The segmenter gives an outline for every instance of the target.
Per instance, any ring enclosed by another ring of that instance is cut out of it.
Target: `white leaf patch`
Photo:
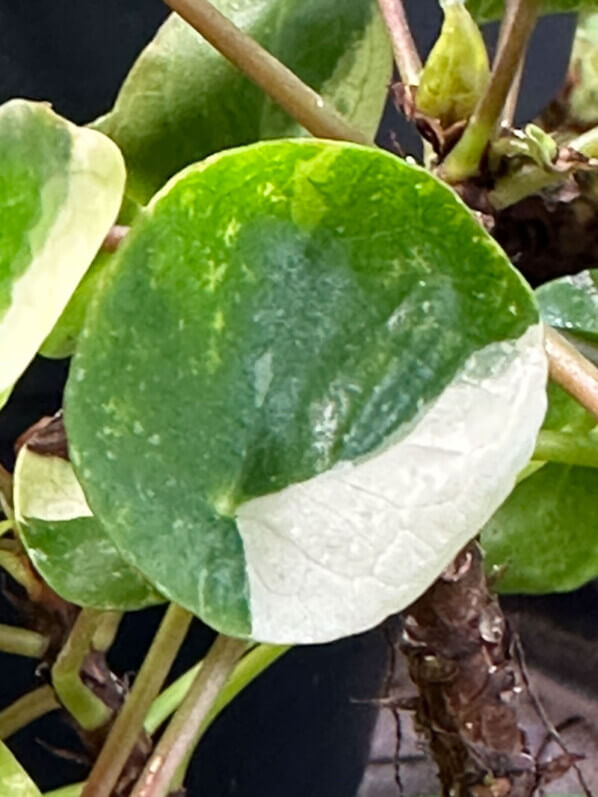
[[[528,463],[546,408],[547,365],[541,325],[534,325],[518,340],[493,344],[473,354],[457,377],[403,437],[361,461],[341,463],[330,471],[272,494],[250,500],[238,508],[237,523],[244,545],[249,586],[253,639],[279,643],[321,643],[368,629],[415,600],[439,575],[459,551],[475,535],[510,493],[520,470]]]

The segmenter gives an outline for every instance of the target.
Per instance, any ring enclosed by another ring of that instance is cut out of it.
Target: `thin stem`
[[[2,536],[10,531],[14,529],[15,522],[13,518],[9,518],[3,521],[0,521],[0,536]]]
[[[239,661],[226,685],[220,693],[202,727],[204,731],[220,712],[249,684],[279,658],[290,649],[290,646],[260,644],[250,651]],[[160,726],[179,706],[187,694],[202,665],[201,661],[184,674],[166,689],[154,702],[148,714],[144,724],[146,730],[151,736]]]
[[[527,46],[522,55],[506,99],[502,114],[501,123],[501,127],[509,128],[513,126],[520,92],[527,50]]]
[[[92,641],[102,617],[102,612],[89,609],[81,609],[66,643],[59,655],[52,669],[52,681],[59,700],[81,726],[86,730],[95,730],[108,722],[112,715],[111,710],[81,681],[80,672],[85,658],[92,648]]]
[[[240,660],[227,683],[218,696],[210,711],[201,725],[192,743],[188,748],[184,760],[178,769],[175,781],[171,785],[172,789],[178,788],[183,784],[188,766],[198,744],[209,727],[216,718],[238,695],[242,690],[261,674],[273,663],[291,648],[291,646],[261,644],[250,651]]]
[[[502,113],[501,126],[510,127],[513,125],[521,84],[525,60],[527,52],[527,43],[521,53],[516,73],[510,86]],[[504,49],[507,39],[507,34],[510,28],[516,9],[516,0],[506,0],[505,5],[505,11],[500,28],[495,59],[495,62]]]
[[[558,185],[567,179],[567,175],[546,170],[534,164],[527,164],[520,169],[497,180],[494,188],[488,195],[493,208],[500,210],[504,209],[518,202],[527,197],[538,193],[544,189]]]
[[[12,514],[12,501],[13,481],[11,473],[8,471],[0,464],[0,506],[3,510],[5,515],[9,518]]]
[[[109,733],[105,743],[95,763],[83,793],[83,797],[110,797],[121,773],[143,729],[144,718],[168,674],[191,624],[192,614],[171,602],[131,690]]]
[[[190,746],[196,737],[199,729],[209,713],[221,690],[228,679],[237,661],[248,644],[244,641],[221,635],[217,638],[204,660],[201,668],[187,696],[169,724],[132,793],[131,797],[167,797],[171,783]]]
[[[543,430],[539,433],[533,457],[534,460],[544,461],[577,466],[598,468],[598,439],[593,439],[587,435],[583,436],[569,433],[549,430]]]
[[[545,327],[545,345],[549,360],[550,377],[568,392],[583,406],[598,419],[598,368],[577,351],[565,338],[553,329]]]
[[[28,629],[2,624],[0,624],[0,651],[6,653],[14,654],[36,659],[42,658],[48,647],[49,641],[44,635]]]
[[[207,0],[165,0],[166,4],[183,18],[230,61],[251,79],[269,96],[314,136],[349,141],[369,145],[373,144],[372,139],[351,125],[328,103],[316,92],[300,80],[295,74],[225,17]]]
[[[540,5],[540,0],[516,0],[511,18],[506,21],[504,37],[504,45],[497,55],[487,88],[478,103],[460,140],[447,157],[441,169],[441,176],[450,183],[459,182],[477,173],[484,151],[494,132],[529,38],[534,28]]]
[[[0,566],[18,583],[25,589],[32,600],[38,602],[41,598],[43,589],[39,578],[33,569],[29,560],[19,544],[16,540],[3,540],[0,545]]]
[[[0,712],[0,740],[4,740],[30,723],[50,712],[60,708],[52,687],[47,684],[28,693]]]
[[[409,85],[418,85],[422,64],[414,39],[412,35],[402,0],[378,0],[379,6],[389,32],[396,63],[403,83]]]
[[[101,617],[93,637],[92,644],[94,649],[105,653],[111,648],[117,635],[120,624],[123,618],[123,613],[116,611],[105,611]]]

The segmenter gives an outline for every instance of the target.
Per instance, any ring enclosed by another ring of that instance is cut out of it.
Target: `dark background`
[[[388,650],[379,629],[371,633],[329,645],[292,650],[237,701],[207,735],[195,764],[189,794],[210,797],[351,797],[355,791],[367,756],[368,738],[376,710],[365,701],[379,696]],[[3,0],[0,10],[0,103],[15,96],[50,101],[58,112],[79,123],[86,123],[110,108],[122,80],[136,56],[168,13],[160,0],[39,0],[24,2]],[[17,435],[42,415],[53,413],[59,406],[68,363],[39,359],[28,370],[0,417],[0,460],[11,467],[13,442]],[[517,120],[529,120],[547,103],[560,85],[567,64],[573,21],[569,16],[542,20],[532,42]],[[11,746],[44,790],[84,777],[86,769],[77,764],[58,760],[34,740],[38,738],[62,748],[76,744],[68,729],[47,717],[11,739]],[[160,609],[127,616],[110,660],[118,673],[137,669],[159,620]],[[34,665],[21,659],[3,656],[0,683],[0,706],[4,706],[31,687]],[[406,4],[423,54],[427,52],[438,32],[440,16],[436,0],[412,0]],[[212,636],[210,631],[197,622],[176,665],[176,676],[203,654]],[[389,146],[391,129],[397,132],[405,150],[417,153],[417,139],[391,107],[387,108],[379,142]],[[562,612],[555,622],[568,622],[567,600],[556,603],[538,602],[541,612]],[[491,25],[487,32],[489,43],[495,41],[496,29]],[[4,621],[12,619],[8,605],[3,605]]]

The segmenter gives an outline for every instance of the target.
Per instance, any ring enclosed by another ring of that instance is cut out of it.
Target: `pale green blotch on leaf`
[[[123,151],[129,172],[127,193],[144,203],[179,169],[224,149],[256,141],[305,134],[304,130],[177,15],[171,15],[138,58],[123,85],[112,110],[93,124],[114,139]],[[392,73],[392,56],[389,40],[375,0],[345,0],[340,8],[338,0],[214,0],[215,7],[263,46],[336,107],[356,127],[373,137],[380,122]]]
[[[0,794],[6,797],[41,797],[41,793],[6,745],[0,741]]]
[[[530,456],[545,409],[546,360],[536,304],[527,285],[453,192],[426,172],[379,150],[306,139],[264,143],[217,155],[177,176],[156,196],[132,233],[89,311],[67,383],[65,417],[72,460],[92,508],[124,556],[165,594],[223,632],[275,642],[322,642],[369,628],[416,599],[503,502]]]
[[[125,562],[90,509],[70,463],[60,457],[35,453],[25,446],[19,451],[14,476],[14,506],[20,537],[33,565],[48,585],[61,597],[80,606],[104,610],[134,610],[158,603],[163,600],[142,576]]]
[[[120,207],[125,181],[124,163],[117,147],[106,137],[94,131],[76,127],[57,115],[45,104],[14,100],[0,106],[0,212],[2,219],[0,239],[0,395],[5,402],[12,387],[52,329],[101,244]]]

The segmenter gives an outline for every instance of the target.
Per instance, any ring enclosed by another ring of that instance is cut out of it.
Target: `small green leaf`
[[[0,794],[4,797],[41,797],[41,793],[22,767],[4,743],[0,741]]]
[[[479,23],[484,23],[493,21],[502,17],[504,10],[504,0],[466,0],[466,4],[472,15]],[[598,0],[543,0],[542,9],[542,13],[547,14],[574,12],[598,7]]]
[[[547,283],[539,288],[536,292],[542,315],[546,323],[552,326],[593,343],[598,343],[598,270],[594,269],[584,271],[573,276],[566,276]]]
[[[490,67],[485,43],[479,29],[464,5],[463,0],[440,0],[444,13],[444,21],[439,37],[429,55],[421,75],[416,97],[417,109],[431,117],[439,119],[445,129],[455,123],[469,118],[486,87],[490,76]]]
[[[63,598],[84,607],[106,610],[134,610],[163,601],[135,569],[126,564],[98,521],[92,515],[70,463],[56,456],[42,456],[31,451],[25,445],[19,453],[14,476],[14,507],[20,535],[28,555],[36,569],[47,583]]]
[[[263,139],[299,135],[304,131],[176,14],[171,16],[135,63],[120,92],[113,109],[94,125],[114,139],[123,151],[129,172],[128,193],[144,204],[176,171],[217,151]],[[338,0],[214,0],[214,5],[332,103],[357,127],[373,136],[379,124],[392,71],[392,57],[388,38],[375,0],[350,0],[339,7]]]
[[[13,100],[0,107],[0,214],[3,222],[0,232],[0,394],[3,404],[12,387],[51,330],[88,267],[117,214],[121,202],[125,179],[123,160],[116,146],[106,137],[94,131],[76,127],[55,114],[44,104]]]
[[[598,469],[548,464],[520,484],[485,527],[480,540],[486,552],[487,567],[506,567],[496,586],[500,592],[540,593],[573,590],[598,576],[598,526],[596,522],[596,497],[598,493]]]
[[[168,596],[224,632],[274,642],[321,642],[368,628],[412,601],[431,583],[506,497],[530,456],[545,409],[546,364],[542,331],[532,294],[504,255],[449,188],[421,169],[373,148],[305,139],[260,144],[215,156],[175,177],[152,202],[119,251],[113,271],[90,308],[67,383],[65,418],[72,460],[92,508],[125,557]]]

